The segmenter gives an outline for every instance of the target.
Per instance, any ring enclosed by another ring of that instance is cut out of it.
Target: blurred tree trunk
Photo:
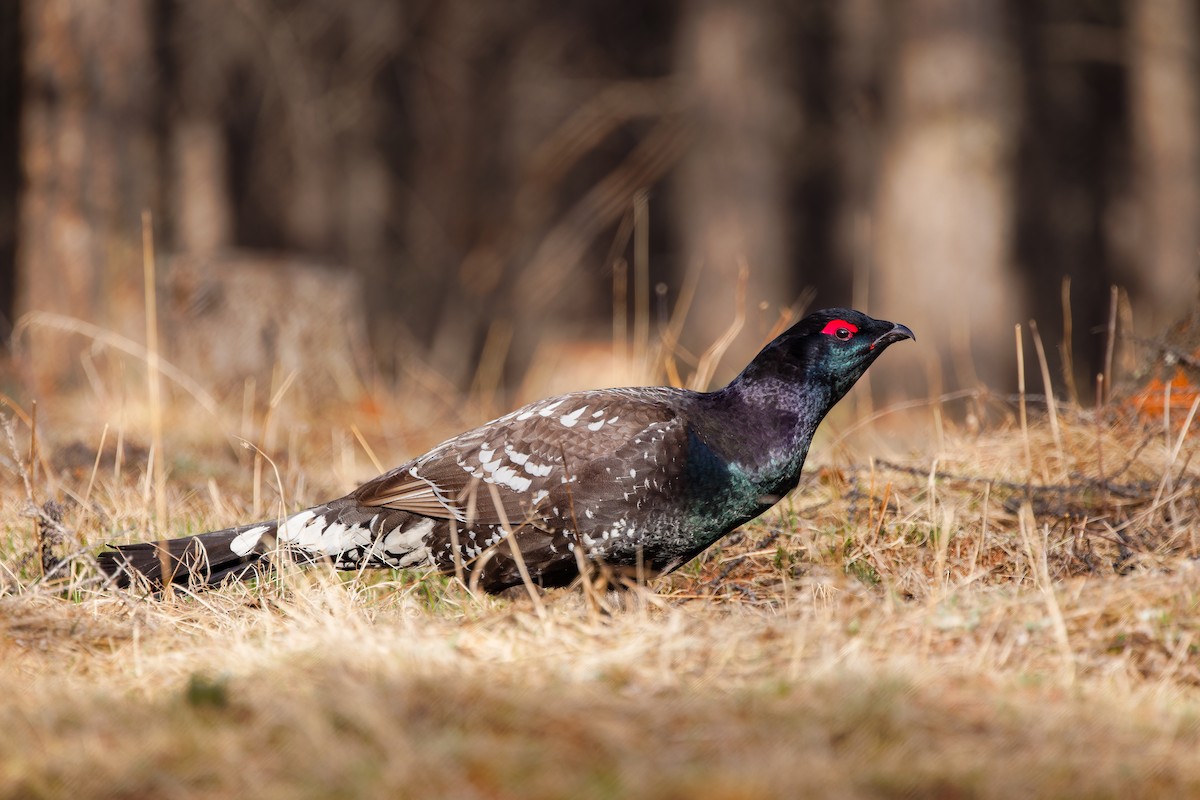
[[[786,193],[783,151],[796,130],[795,106],[788,98],[783,82],[789,73],[786,41],[778,7],[769,0],[741,3],[700,0],[685,5],[678,39],[678,73],[684,83],[681,88],[693,129],[693,140],[679,167],[676,198],[683,253],[682,270],[701,268],[700,284],[688,318],[689,342],[700,348],[707,347],[726,331],[733,320],[739,269],[744,263],[749,269],[746,331],[728,353],[717,376],[727,378],[761,346],[764,328],[774,322],[778,309],[794,300],[789,279],[790,255],[787,248]],[[769,307],[764,321],[760,303]]]
[[[1072,0],[1068,4],[1022,3],[1011,7],[1020,73],[1020,119],[1016,166],[1014,263],[1027,292],[1023,316],[1037,319],[1053,378],[1066,395],[1090,403],[1097,373],[1104,370],[1111,284],[1126,282],[1130,264],[1137,261],[1129,136],[1127,49],[1123,3],[1090,4],[1085,0]],[[1069,279],[1070,331],[1063,310],[1063,279]],[[1015,374],[1004,385],[1014,386]]]
[[[1197,60],[1200,56],[1197,44],[1197,10],[1194,0],[1146,0],[1130,3],[1131,85],[1134,154],[1138,179],[1140,240],[1138,268],[1144,307],[1152,311],[1152,330],[1190,310],[1196,301],[1200,263],[1200,113],[1198,103]]]
[[[954,356],[947,364],[930,362],[936,384],[942,368],[957,368],[959,384],[972,382],[971,363],[978,365],[979,377],[995,386],[1011,379],[1013,358],[1012,325],[1022,319],[1023,303],[1013,276],[1010,252],[1013,221],[1011,161],[1014,144],[1014,77],[1003,37],[1005,27],[999,0],[917,0],[894,7],[897,27],[892,81],[887,93],[891,107],[877,207],[871,308],[910,325],[920,338],[926,330],[935,344],[925,352]],[[889,359],[874,372],[875,386],[913,386],[912,362]]]
[[[171,38],[176,68],[172,87],[176,111],[169,120],[169,139],[171,170],[169,185],[173,245],[177,250],[197,255],[208,255],[233,245],[235,205],[229,181],[229,156],[221,109],[230,82],[230,71],[226,62],[232,49],[220,26],[213,23],[221,11],[209,3],[193,0],[172,7]],[[218,40],[225,44],[221,47],[212,46]]]
[[[228,247],[232,244],[233,204],[228,185],[228,156],[224,136],[217,119],[193,113],[171,123],[170,142],[173,174],[170,186],[171,190],[174,234],[173,241],[178,249],[189,253],[210,254]]]
[[[888,13],[883,0],[845,0],[836,4],[835,29],[839,41],[833,66],[835,84],[834,147],[838,155],[840,200],[835,243],[838,264],[853,272],[853,304],[870,311],[868,266],[871,262],[871,217],[879,165],[880,127],[881,66],[886,59],[888,36]]]
[[[11,2],[0,4],[0,342],[7,343],[14,321],[15,301],[17,228],[20,181],[19,128],[18,124],[21,102],[20,4]]]
[[[25,90],[22,114],[22,163],[25,189],[21,199],[18,294],[20,311],[49,311],[84,319],[141,341],[144,335],[142,310],[141,211],[156,206],[158,175],[153,132],[156,76],[152,47],[152,2],[143,0],[96,3],[85,0],[40,0],[23,5]],[[61,332],[35,328],[27,335],[35,389],[42,391],[79,370],[71,343]]]
[[[505,63],[497,60],[512,33],[514,15],[524,18],[526,3],[490,7],[454,0],[430,7],[418,46],[417,69],[407,90],[412,103],[412,175],[405,204],[404,233],[408,259],[400,273],[400,294],[405,300],[401,324],[430,347],[429,359],[454,385],[465,386],[479,346],[494,311],[488,301],[501,284],[504,262],[486,240],[496,236],[486,218],[489,184],[488,157],[504,137]]]

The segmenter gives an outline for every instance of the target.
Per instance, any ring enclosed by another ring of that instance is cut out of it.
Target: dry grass
[[[88,555],[106,538],[135,538],[155,512],[142,461],[131,458],[118,478],[108,454],[91,477],[99,429],[80,468],[33,480],[34,499],[88,497],[89,513],[68,501],[61,531],[45,528],[55,555],[79,554],[39,580],[25,489],[17,476],[6,491],[0,618],[0,797],[326,797],[841,797],[1182,796],[1200,791],[1200,584],[1195,437],[1178,426],[1147,426],[1060,408],[1057,435],[1033,412],[1026,441],[1011,406],[975,398],[976,418],[992,421],[975,431],[926,422],[928,408],[894,427],[923,444],[900,456],[874,461],[894,438],[866,429],[840,439],[824,431],[803,488],[780,508],[651,588],[590,608],[578,589],[546,593],[540,618],[527,597],[475,598],[451,580],[382,573],[355,579],[315,570],[163,602],[106,588],[96,583]],[[338,492],[372,472],[347,422],[308,423],[302,445],[280,436],[260,491],[269,507],[281,490],[290,508]],[[217,443],[169,460],[172,526],[181,533],[246,520],[252,505],[253,462]],[[379,453],[412,454],[437,436],[426,428],[370,421],[405,418],[399,413],[357,418],[364,436]],[[167,412],[168,455],[197,435]]]

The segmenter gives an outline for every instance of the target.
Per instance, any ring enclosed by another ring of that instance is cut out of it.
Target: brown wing
[[[536,524],[544,515],[539,510],[555,490],[583,471],[588,463],[620,451],[644,432],[676,419],[677,414],[670,402],[676,390],[651,389],[613,390],[574,393],[539,401],[445,442],[417,459],[363,485],[351,495],[363,505],[381,506],[466,524],[496,525],[501,521],[487,484],[494,485],[509,522],[515,527],[524,522]],[[572,473],[569,477],[564,468],[564,455]]]

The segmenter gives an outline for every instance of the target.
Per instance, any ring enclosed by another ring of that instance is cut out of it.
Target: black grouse
[[[872,318],[854,310],[834,308],[813,313],[770,342],[728,386],[709,393],[662,387],[606,389],[571,393],[539,401],[448,440],[423,455],[368,482],[346,496],[281,519],[166,541],[123,545],[99,555],[101,567],[125,586],[135,573],[161,585],[165,560],[173,583],[204,585],[253,575],[280,549],[301,561],[329,560],[339,569],[433,567],[450,574],[461,568],[490,593],[523,583],[511,548],[514,543],[532,581],[544,587],[569,585],[579,574],[580,557],[621,570],[637,567],[655,575],[677,568],[730,532],[770,508],[797,485],[813,435],[822,420],[889,344],[914,337],[906,326]]]

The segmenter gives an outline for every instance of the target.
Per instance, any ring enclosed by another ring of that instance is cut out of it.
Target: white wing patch
[[[350,526],[340,523],[328,523],[324,515],[319,516],[312,510],[305,510],[285,520],[277,531],[277,540],[309,552],[332,556],[336,556],[354,547],[362,547],[370,542],[371,532],[362,526]],[[246,556],[260,541],[262,536],[272,528],[268,525],[259,525],[242,532],[230,542],[230,550],[240,556]]]
[[[399,526],[374,544],[372,549],[380,559],[399,568],[409,567],[429,562],[432,554],[424,539],[433,530],[434,520],[428,519],[410,527]]]
[[[305,510],[287,519],[279,528],[277,534],[279,540],[307,550],[316,550],[319,545],[321,535],[328,525],[324,516],[316,516],[313,510]]]
[[[327,516],[311,510],[305,510],[285,520],[278,528],[277,535],[279,541],[312,554],[337,558],[361,548],[369,556],[389,565],[401,568],[430,563],[431,551],[424,538],[434,529],[435,520],[426,518],[413,525],[400,525],[384,536],[376,538],[372,531],[373,521],[358,526],[328,521]],[[231,550],[238,555],[246,555],[257,545],[264,534],[271,530],[272,526],[263,524],[253,527],[238,535],[231,543]]]
[[[548,404],[537,410],[538,414],[543,417],[548,417],[553,416],[554,411],[568,399],[564,397]]]
[[[549,476],[556,466],[552,463],[539,463],[531,460],[531,454],[519,450],[511,443],[506,442],[502,444],[486,443],[473,452],[469,448],[455,456],[456,464],[468,474],[485,482],[507,488],[516,493],[528,492],[536,479]],[[409,471],[413,477],[426,481],[442,502],[453,510],[456,517],[461,521],[466,520],[457,503],[447,500],[432,482],[417,473],[422,464],[418,464]],[[445,516],[445,514],[433,514],[423,509],[416,508],[413,501],[415,497],[411,488],[405,487],[403,508],[434,516]],[[587,407],[575,411],[558,419],[569,427],[575,424]],[[535,409],[529,412],[549,416],[543,412],[562,403],[558,401],[539,411]],[[400,498],[400,493],[396,492],[388,498]]]
[[[531,478],[520,475],[509,466],[502,466],[495,470],[491,476],[494,482],[512,489],[517,492],[523,492],[529,489],[532,482]]]
[[[260,525],[249,529],[236,536],[230,543],[230,550],[239,556],[244,556],[251,552],[260,540],[263,534],[270,530],[270,526],[266,525]]]
[[[537,464],[530,462],[526,462],[523,467],[524,470],[531,475],[538,477],[544,477],[549,475],[553,469],[553,465],[547,464]]]
[[[571,428],[575,426],[584,412],[587,410],[588,406],[585,405],[574,411],[559,417],[559,422],[565,427]]]
[[[364,547],[370,543],[371,533],[369,528],[357,525],[351,527],[341,523],[332,523],[321,532],[318,542],[314,550],[324,555],[335,557],[346,551],[356,547]]]

